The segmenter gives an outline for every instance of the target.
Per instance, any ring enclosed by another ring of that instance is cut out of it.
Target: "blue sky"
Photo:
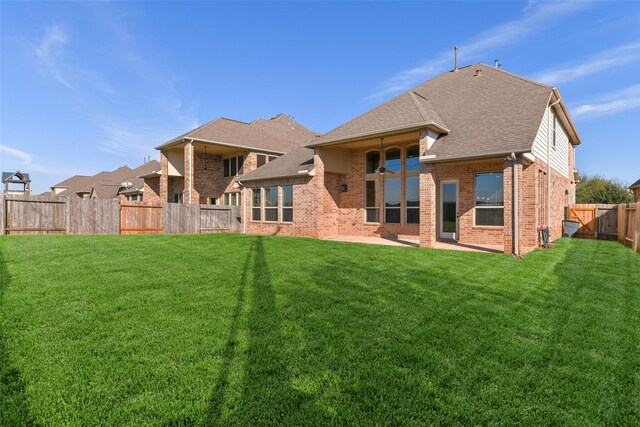
[[[31,172],[34,193],[46,191],[49,186],[74,174],[92,174],[126,164],[135,168],[147,154],[158,159],[154,146],[220,115],[246,121],[285,112],[315,132],[325,132],[409,88],[453,67],[453,46],[460,46],[460,65],[500,60],[505,70],[557,86],[568,104],[584,143],[577,149],[577,165],[582,172],[596,173],[630,182],[640,177],[640,2],[602,1],[558,2],[531,1],[487,2],[223,2],[0,2],[0,170],[11,171],[18,169]]]

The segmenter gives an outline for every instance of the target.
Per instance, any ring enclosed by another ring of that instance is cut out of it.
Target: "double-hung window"
[[[261,201],[262,197],[261,192],[261,188],[252,189],[252,221],[261,221],[261,215],[262,203]]]
[[[504,222],[504,181],[502,172],[492,172],[490,173],[477,173],[475,176],[475,226],[503,226]]]
[[[293,187],[290,185],[280,187],[282,190],[282,222],[293,222]]]
[[[265,204],[264,211],[265,221],[269,221],[278,222],[278,189],[277,185],[272,187],[264,187],[264,194]]]

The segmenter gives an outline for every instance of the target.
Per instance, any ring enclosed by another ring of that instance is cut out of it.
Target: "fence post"
[[[5,203],[6,203],[5,199],[5,195],[3,192],[0,198],[1,200],[0,209],[0,235],[4,235],[6,234],[5,225],[5,218],[6,208]]]

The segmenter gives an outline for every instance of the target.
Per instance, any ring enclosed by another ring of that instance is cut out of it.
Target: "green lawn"
[[[0,425],[44,424],[57,425],[314,424],[366,425],[487,424],[640,425],[640,256],[614,242],[561,239],[552,250],[536,251],[517,261],[510,256],[363,245],[305,239],[228,235],[197,235],[189,236],[46,236],[0,237]]]

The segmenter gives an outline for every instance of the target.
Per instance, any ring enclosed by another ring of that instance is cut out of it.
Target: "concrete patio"
[[[396,238],[367,237],[359,236],[332,236],[324,239],[327,240],[357,243],[392,246],[415,247],[419,247],[419,238],[415,236]],[[433,248],[439,249],[474,252],[497,253],[503,253],[503,247],[495,245],[473,245],[460,243],[454,240],[439,240]]]

